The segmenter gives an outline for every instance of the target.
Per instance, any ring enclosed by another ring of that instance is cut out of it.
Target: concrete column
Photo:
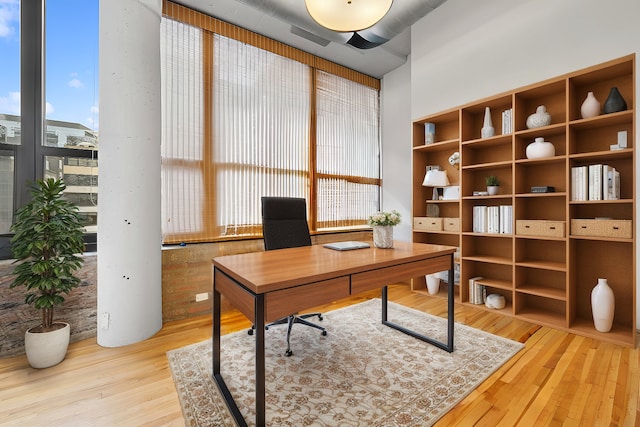
[[[97,339],[100,346],[117,347],[141,341],[155,334],[162,326],[160,173],[161,157],[160,32],[161,0],[100,0],[99,19],[99,82],[100,96],[98,246]]]

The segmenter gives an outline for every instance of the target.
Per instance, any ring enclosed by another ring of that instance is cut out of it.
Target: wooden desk
[[[445,270],[449,271],[449,284],[453,283],[453,259],[454,247],[416,243],[394,242],[394,249],[369,248],[349,251],[337,251],[325,248],[320,245],[217,257],[213,261],[213,377],[237,423],[241,426],[247,425],[224,381],[220,369],[220,302],[222,294],[255,324],[256,356],[256,426],[265,426],[265,324],[296,312],[376,288],[382,288],[382,323],[450,352],[453,352],[454,318],[454,299],[453,286],[448,286],[448,338],[446,344],[387,321],[387,285],[423,275]]]

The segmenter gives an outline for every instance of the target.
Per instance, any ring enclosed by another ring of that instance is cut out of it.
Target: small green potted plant
[[[41,310],[41,324],[25,331],[25,351],[29,362],[33,368],[45,368],[57,364],[63,360],[66,354],[70,336],[70,327],[68,323],[54,321],[54,308],[64,302],[64,296],[80,284],[80,279],[73,275],[82,265],[83,260],[80,255],[84,248],[82,219],[76,206],[62,197],[66,187],[63,181],[50,178],[46,180],[39,180],[31,186],[32,199],[29,203],[16,211],[16,218],[11,230],[15,233],[11,240],[12,252],[17,264],[13,272],[16,276],[10,287],[24,286],[26,290],[25,302]]]
[[[485,178],[486,185],[487,187],[487,191],[489,195],[494,195],[498,194],[499,186],[499,181],[496,175],[490,175]]]

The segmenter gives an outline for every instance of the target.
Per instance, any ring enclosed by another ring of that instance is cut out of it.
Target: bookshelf
[[[456,261],[460,271],[460,282],[455,285],[456,302],[470,305],[469,278],[482,277],[475,282],[483,286],[488,294],[500,294],[506,299],[504,309],[490,309],[481,304],[474,306],[589,337],[630,347],[635,346],[636,324],[635,258],[636,250],[633,222],[635,218],[635,55],[630,55],[415,120],[412,125],[413,213],[414,218],[430,216],[435,211],[443,218],[459,218],[459,231],[414,229],[412,235],[415,242],[443,244],[460,247],[460,256]],[[608,165],[620,173],[620,197],[615,200],[576,200],[572,193],[572,169],[593,164]],[[590,294],[599,277],[606,277],[615,294],[614,328],[605,333],[596,331],[592,320]],[[504,206],[512,206],[512,233],[482,233],[474,231],[473,210],[478,206]],[[603,107],[610,90],[615,85],[627,102],[627,110],[583,119],[579,108],[589,92],[593,92]],[[433,189],[422,185],[426,167],[435,165],[446,170],[450,184],[460,187],[460,200],[432,200]],[[530,160],[526,155],[526,146],[539,137],[554,144],[555,156]],[[551,116],[550,125],[532,129],[527,129],[526,120],[542,104]],[[486,106],[490,108],[496,136],[480,138]],[[496,175],[500,183],[499,193],[493,196],[483,195],[485,176]],[[425,123],[433,123],[435,130],[434,142],[425,144]],[[412,279],[412,289],[423,292],[426,281],[421,277]],[[626,147],[611,149],[617,143],[619,132],[626,132]],[[460,153],[460,163],[457,168],[448,163],[449,156],[456,151]],[[531,192],[534,186],[553,186],[554,192]],[[502,124],[505,111],[509,111],[512,120],[506,128]],[[439,296],[446,296],[448,283],[441,283]],[[612,223],[618,234],[607,232],[608,222]],[[623,223],[631,229],[616,226]]]

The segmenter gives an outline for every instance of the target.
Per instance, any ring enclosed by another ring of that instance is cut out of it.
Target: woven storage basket
[[[571,234],[577,236],[611,237],[616,238],[632,238],[632,220],[616,220],[594,219],[571,219]]]
[[[525,235],[545,237],[565,237],[565,221],[533,220],[516,220],[516,234],[521,235]]]
[[[435,217],[414,217],[414,229],[421,231],[443,231],[443,218]]]
[[[460,219],[458,218],[450,218],[446,217],[448,218],[443,218],[443,227],[444,231],[457,232],[461,231],[460,230]]]

